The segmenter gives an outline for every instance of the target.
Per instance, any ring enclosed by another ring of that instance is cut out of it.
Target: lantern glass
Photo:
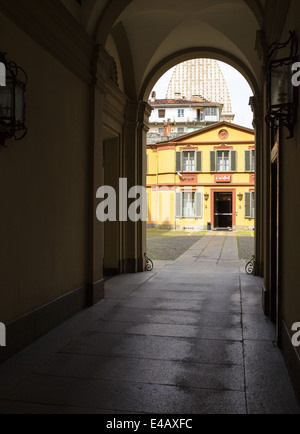
[[[22,85],[17,83],[15,89],[15,116],[16,122],[22,123],[22,125],[25,121],[25,91],[23,86]]]
[[[292,76],[292,72],[291,65],[285,65],[272,68],[271,77],[271,106],[274,107],[279,107],[277,106],[292,104],[293,102],[293,95]]]
[[[13,114],[13,94],[14,90],[12,84],[9,84],[5,87],[0,87],[0,117],[2,118],[3,122],[8,123],[11,121]]]
[[[25,71],[14,62],[7,59],[6,53],[0,52],[0,147],[4,147],[7,140],[14,138],[18,141],[23,139],[27,133],[27,129],[25,123],[26,95],[27,75]]]

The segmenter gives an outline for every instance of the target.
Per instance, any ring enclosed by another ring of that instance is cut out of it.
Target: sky
[[[225,63],[218,61],[226,81],[231,99],[233,112],[236,115],[234,123],[248,128],[253,128],[252,121],[253,123],[253,114],[249,102],[251,96],[253,96],[253,93],[247,81],[236,69]],[[161,77],[161,78],[156,84],[153,90],[156,91],[158,99],[164,99],[166,96],[168,86],[175,68],[173,68]]]

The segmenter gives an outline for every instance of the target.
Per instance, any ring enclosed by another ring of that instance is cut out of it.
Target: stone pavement
[[[261,305],[261,279],[244,275],[244,261],[239,261],[236,234],[219,232],[206,235],[175,262],[157,262],[154,272],[115,277],[106,283],[106,298],[96,306],[79,314],[0,366],[0,413],[67,413],[144,414],[217,414],[222,413],[245,414],[291,414],[300,412],[280,351],[276,348],[274,327],[263,315]]]

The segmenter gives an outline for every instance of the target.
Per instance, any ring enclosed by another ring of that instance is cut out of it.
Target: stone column
[[[123,146],[122,155],[123,159],[122,170],[122,176],[127,179],[128,191],[131,187],[140,186],[146,186],[146,134],[148,130],[147,123],[151,110],[147,103],[140,101],[129,100],[127,104],[123,136]],[[123,260],[122,269],[124,273],[129,273],[142,272],[144,269],[144,254],[146,251],[146,224],[143,222],[134,222],[128,221],[123,223]],[[128,200],[128,207],[135,200]]]
[[[109,77],[113,74],[114,67],[112,64],[112,60],[101,46],[97,45],[94,51],[94,58],[92,64],[92,70],[93,78],[91,88],[91,104],[90,108],[91,118],[91,131],[89,161],[89,227],[88,278],[88,305],[94,305],[104,297],[103,262],[104,253],[103,244],[103,224],[98,221],[96,217],[96,209],[97,205],[96,198],[96,193],[99,188],[104,185],[103,148],[103,118],[104,98],[107,91],[106,82]]]
[[[263,99],[261,95],[257,95],[252,97],[250,102],[254,116],[253,124],[256,132],[256,177],[255,181],[256,187],[255,194],[256,198],[255,217],[255,275],[263,277],[264,248],[264,229],[263,218],[265,211],[264,192],[263,163]]]
[[[149,104],[145,102],[140,102],[139,108],[138,125],[138,134],[137,138],[138,142],[138,159],[140,163],[138,173],[139,185],[146,187],[147,179],[146,175],[147,169],[147,160],[146,156],[147,150],[147,134],[149,130],[149,119],[152,110]],[[146,232],[146,222],[138,222],[138,257],[140,258],[138,264],[138,271],[141,272],[145,270],[144,255],[146,252],[147,245]]]

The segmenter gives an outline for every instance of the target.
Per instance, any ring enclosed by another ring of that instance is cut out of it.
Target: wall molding
[[[93,283],[89,283],[87,286],[87,299],[86,297],[88,307],[94,306],[96,304],[101,300],[104,299],[105,294],[104,293],[104,279],[102,279],[97,282]]]
[[[92,62],[94,50],[94,42],[85,31],[83,27],[79,24],[59,0],[1,0],[0,6],[0,10],[22,30],[26,33],[39,45],[52,55],[75,75],[90,86],[92,79]]]
[[[0,362],[6,360],[33,343],[38,339],[53,329],[83,310],[99,302],[104,296],[104,280],[93,284],[84,286],[52,301],[37,309],[11,322],[6,325],[7,333],[7,347],[0,349]]]

